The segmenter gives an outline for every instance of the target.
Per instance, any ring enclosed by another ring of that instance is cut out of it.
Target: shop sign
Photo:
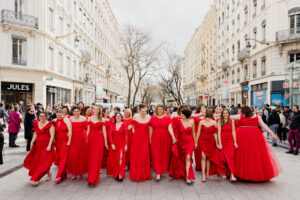
[[[47,77],[46,80],[49,81],[53,81],[53,77]]]
[[[292,88],[299,88],[299,82],[293,82],[292,84]],[[290,86],[290,82],[286,83],[287,82],[283,83],[283,88],[290,88],[291,84]]]
[[[257,92],[257,99],[263,99],[263,92]]]
[[[241,94],[241,90],[237,90],[233,93],[237,94]]]
[[[47,92],[52,93],[56,93],[57,91],[57,89],[55,88],[50,87],[46,89],[49,91]]]
[[[15,91],[22,92],[32,92],[32,84],[22,83],[16,83],[6,82],[2,82],[1,85],[1,90],[4,92],[11,92]]]
[[[203,98],[203,96],[199,96],[199,100],[202,100]]]
[[[250,89],[250,87],[249,86],[245,86],[244,89],[244,91],[249,91]]]

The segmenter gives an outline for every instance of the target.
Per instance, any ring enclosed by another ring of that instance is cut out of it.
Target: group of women
[[[59,183],[65,179],[68,173],[72,175],[72,180],[81,178],[83,174],[88,174],[87,183],[92,187],[99,183],[101,168],[106,168],[107,175],[111,175],[117,180],[122,181],[125,177],[125,170],[129,169],[129,178],[134,181],[145,181],[151,179],[151,166],[156,175],[155,180],[160,181],[162,174],[169,173],[171,177],[184,180],[190,185],[195,179],[193,168],[193,153],[195,153],[196,170],[202,170],[202,181],[204,182],[212,175],[223,175],[223,179],[229,176],[231,181],[236,181],[236,178],[252,181],[265,181],[277,176],[281,170],[279,163],[265,140],[260,127],[267,131],[276,140],[275,134],[263,122],[260,117],[252,115],[251,109],[247,106],[243,107],[240,114],[231,117],[227,109],[214,114],[211,110],[204,107],[193,115],[190,109],[184,106],[180,106],[175,113],[165,112],[164,106],[157,106],[152,117],[148,116],[146,106],[141,105],[133,118],[129,109],[125,110],[123,117],[116,108],[114,117],[109,118],[110,111],[95,105],[87,114],[81,111],[79,107],[73,108],[71,117],[63,110],[58,110],[56,114],[57,118],[52,121],[47,121],[46,114],[41,112],[33,124],[34,135],[31,142],[32,149],[25,159],[24,166],[29,169],[32,185],[38,185],[39,181],[43,176],[47,175],[47,180],[51,179],[50,169],[53,163],[58,166],[55,182]]]

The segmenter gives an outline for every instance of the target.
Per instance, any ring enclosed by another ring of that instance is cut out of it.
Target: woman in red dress
[[[38,117],[39,121],[35,120],[33,122],[33,128],[34,134],[31,143],[32,147],[30,153],[26,157],[24,161],[24,167],[29,169],[29,176],[31,176],[30,182],[34,185],[38,185],[40,180],[44,175],[48,174],[47,181],[51,179],[50,169],[53,163],[55,154],[54,153],[54,146],[53,144],[55,132],[54,127],[52,122],[47,121],[47,116],[45,112],[40,112]]]
[[[69,151],[69,147],[71,142],[72,132],[72,126],[71,122],[68,118],[63,116],[64,115],[64,111],[60,109],[56,113],[57,119],[54,120],[55,134],[55,148],[56,152],[55,156],[55,160],[58,166],[58,170],[57,175],[55,181],[57,183],[59,183],[67,177],[67,169],[66,171],[67,165],[67,160]]]
[[[152,167],[153,169],[157,175],[155,180],[159,181],[160,179],[161,174],[163,173],[167,174],[168,172],[170,160],[170,155],[172,143],[174,144],[176,143],[176,139],[173,132],[172,126],[172,122],[171,118],[165,115],[163,106],[159,105],[155,109],[154,115],[152,117],[150,123],[150,135],[151,147]]]
[[[102,160],[103,156],[104,148],[108,149],[107,142],[106,130],[103,117],[99,107],[99,106],[94,105],[93,110],[94,115],[88,118],[88,127],[87,131],[88,145],[88,178],[87,180],[90,187],[95,187],[95,185],[99,183],[100,172],[102,164]]]
[[[107,137],[107,138],[111,137],[109,135],[109,131],[111,123],[110,118],[110,113],[109,109],[105,108],[103,110],[103,117],[105,125]],[[107,164],[108,155],[109,153],[109,149],[108,149],[104,148],[104,150],[102,162],[102,168],[105,169]],[[110,142],[108,139],[107,142],[108,148],[110,147]],[[102,169],[101,172],[102,174]]]
[[[126,124],[122,121],[123,116],[119,113],[116,113],[114,118],[114,122],[111,124],[109,137],[111,146],[109,153],[107,165],[107,175],[113,175],[113,177],[117,180],[122,181],[125,177],[126,154],[127,151],[128,131],[126,128]]]
[[[72,180],[76,179],[74,178],[80,179],[83,174],[87,173],[88,168],[87,161],[88,150],[87,141],[86,131],[87,127],[86,117],[80,115],[80,111],[79,107],[74,107],[72,111],[73,115],[70,119],[70,120],[72,124],[72,136],[71,143],[69,151],[69,156],[67,166],[68,173],[72,174]]]
[[[63,113],[63,117],[71,118],[69,117],[72,117],[68,114],[70,114],[68,106],[62,106]]]
[[[133,128],[133,133],[131,146],[130,159],[130,180],[137,181],[145,181],[151,179],[150,155],[149,144],[149,126],[151,118],[147,114],[147,110],[145,106],[140,106],[139,114],[134,117],[132,122]]]
[[[205,182],[207,178],[211,175],[217,174],[218,175],[224,173],[224,169],[225,167],[223,162],[222,155],[220,151],[217,146],[218,144],[217,135],[216,131],[217,125],[216,121],[213,120],[213,114],[212,110],[207,110],[205,116],[204,120],[201,121],[199,125],[197,136],[197,141],[199,140],[200,147],[202,151],[201,155],[202,157],[201,165],[202,171],[202,182]]]
[[[221,116],[219,121],[218,124],[218,133],[219,149],[221,149],[227,168],[228,173],[226,174],[230,174],[230,181],[236,181],[236,179],[233,174],[234,174],[234,157],[235,149],[239,147],[238,146],[236,142],[235,121],[230,119],[230,115],[229,111],[226,109],[221,112]],[[226,176],[222,177],[226,179]]]
[[[234,175],[238,178],[243,180],[259,182],[260,181],[267,181],[279,175],[282,169],[270,146],[267,143],[265,138],[262,132],[258,127],[259,126],[268,132],[272,137],[274,139],[278,140],[277,136],[272,132],[259,116],[254,116],[251,110],[247,105],[242,108],[242,114],[240,115],[230,116],[234,120],[239,120],[240,126],[237,132],[237,143],[239,146],[236,151],[234,160],[235,162],[234,171]]]
[[[191,115],[191,113],[190,109],[186,108],[184,108],[181,112],[182,120],[178,120],[174,123],[177,123],[176,127],[178,128],[177,133],[178,131],[178,138],[177,143],[173,146],[172,150],[173,154],[173,157],[177,157],[177,162],[174,162],[173,158],[172,157],[172,162],[170,168],[170,176],[174,178],[186,180],[186,184],[191,184],[195,178],[194,173],[192,166],[193,161],[192,157],[194,148],[195,147],[197,146],[196,141],[195,126],[194,121],[193,119],[189,119]]]
[[[128,131],[127,136],[127,148],[126,159],[126,163],[125,170],[127,170],[129,169],[130,159],[130,153],[132,137],[133,133],[132,135],[132,113],[130,109],[125,109],[124,113],[124,117],[123,121],[125,125],[125,129]]]

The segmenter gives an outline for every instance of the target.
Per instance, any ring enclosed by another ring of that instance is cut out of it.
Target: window
[[[59,28],[58,31],[59,29],[59,34],[62,35],[63,35],[63,18],[61,17],[59,17],[59,25],[58,23]]]
[[[264,0],[262,0],[262,5],[261,9],[262,11],[265,7],[266,1]]]
[[[232,61],[234,61],[235,51],[235,47],[236,46],[232,45]]]
[[[261,62],[261,76],[265,76],[266,74],[266,57],[264,57],[266,56],[262,57]]]
[[[23,65],[27,65],[26,57],[25,53],[26,53],[25,47],[26,49],[26,43],[27,39],[25,37],[21,36],[12,35],[12,64]]]
[[[74,0],[73,11],[73,15],[76,20],[77,18],[77,4]]]
[[[15,0],[15,18],[20,19],[22,19],[23,5],[24,4],[23,0]]]
[[[59,72],[62,73],[64,72],[64,68],[63,70],[64,67],[63,62],[63,55],[60,51],[59,53],[58,62]]]
[[[262,41],[266,41],[266,20],[263,20],[261,24],[262,28]]]
[[[67,75],[70,76],[71,76],[71,62],[70,57],[67,57]]]
[[[241,82],[240,81],[240,68],[238,68],[237,71],[237,83]]]
[[[237,45],[237,51],[239,54],[240,50],[240,40],[238,40]]]
[[[245,65],[244,68],[244,80],[248,80],[248,65]]]
[[[248,17],[248,5],[245,5],[244,10],[244,25],[248,24],[247,23]]]
[[[67,32],[68,30],[67,34],[71,33],[72,31],[71,30],[71,26],[69,23],[67,26]],[[71,36],[67,37],[68,41],[69,44],[71,44]]]
[[[235,80],[235,76],[234,78],[235,74],[235,72],[236,71],[232,70],[232,84],[234,84]]]
[[[290,53],[289,56],[289,61],[290,63],[295,62],[299,62],[300,60],[300,52],[292,52],[294,53]]]
[[[257,76],[257,63],[256,59],[253,63],[253,78],[256,78]]]
[[[48,23],[48,28],[53,34],[55,30],[54,25],[54,10],[53,9],[49,7]]]
[[[253,49],[255,49],[257,44],[256,39],[257,41],[257,27],[254,27],[253,31],[253,35],[255,40],[254,41]]]
[[[257,0],[253,0],[253,19],[256,15],[257,11]]]
[[[54,50],[52,46],[49,46],[48,53],[48,68],[53,71],[54,71]]]
[[[289,16],[290,20],[290,34],[299,34],[300,32],[300,14],[299,12],[296,14],[294,13]]]

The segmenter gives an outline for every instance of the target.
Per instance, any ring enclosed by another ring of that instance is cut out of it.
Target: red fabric
[[[216,129],[214,125],[207,127],[204,125],[201,126],[201,131],[199,140],[200,147],[203,153],[206,155],[207,159],[211,161],[209,173],[209,175],[213,175],[215,174],[219,175],[224,173],[225,172],[225,168],[224,161],[222,157],[221,151],[217,148],[214,136],[214,133],[216,133]]]
[[[58,164],[58,170],[56,178],[59,178],[65,176],[67,173],[67,160],[69,152],[69,147],[67,146],[68,140],[68,128],[64,121],[64,117],[61,121],[57,119],[54,124],[55,128],[55,162],[54,162],[57,166]]]
[[[198,140],[198,145],[196,149],[194,150],[195,160],[195,165],[196,163],[195,169],[198,170],[196,171],[201,170],[201,158],[202,160],[201,151],[202,153],[199,142],[201,140]],[[200,121],[203,120],[199,117],[194,117],[193,120],[194,118],[195,126],[195,133],[197,134]]]
[[[104,149],[102,161],[102,168],[106,168],[107,162],[109,151],[110,150],[107,150],[104,146]],[[109,134],[110,132],[109,128],[110,130],[111,121],[109,120],[105,122],[106,133],[107,137],[107,144],[110,148]]]
[[[152,163],[152,167],[156,174],[168,173],[169,164],[171,148],[172,144],[172,139],[169,132],[168,128],[171,123],[172,125],[172,121],[171,118],[166,116],[162,118],[159,118],[155,116],[152,116],[150,123],[153,129],[151,141],[151,151]]]
[[[128,140],[127,145],[126,162],[126,165],[129,165],[130,163],[130,157],[131,145],[132,137],[133,133],[132,135],[132,130],[128,130],[129,125],[133,124],[132,123],[132,119],[127,119],[129,120],[124,119],[125,129],[128,131],[127,134],[128,132],[127,136]]]
[[[229,169],[229,173],[228,171],[227,174],[230,175],[230,172],[234,173],[234,157],[235,151],[234,142],[232,134],[232,122],[230,125],[227,121],[221,129],[221,133],[222,153],[225,161]]]
[[[8,133],[18,133],[21,127],[21,121],[19,112],[16,111],[12,111],[9,116],[8,121],[9,121],[8,128]]]
[[[258,127],[259,123],[258,121],[258,117],[250,118],[245,118],[241,116],[239,129],[237,131],[237,140],[238,148],[235,154],[235,168],[234,175],[239,178],[244,180],[255,181],[266,181],[278,176],[282,169],[270,146],[267,143],[264,137],[262,131]]]
[[[38,121],[34,119],[33,124],[33,129],[37,136],[35,144],[29,153],[26,157],[24,161],[24,167],[28,169],[29,171],[29,176],[31,176],[31,181],[38,181],[45,175],[49,172],[54,160],[54,145],[52,145],[51,150],[47,152],[47,148],[49,143],[50,137],[50,133],[49,129],[50,129],[53,123],[51,122],[47,123],[41,130],[38,126]]]
[[[83,122],[72,122],[72,135],[68,161],[67,166],[68,173],[70,173],[74,175],[82,175],[86,173],[87,173],[87,167],[88,169],[87,161],[88,149],[86,131],[87,126],[87,122],[85,121]]]
[[[126,131],[126,127],[125,123],[122,123],[121,127],[117,131],[116,128],[116,124],[112,123],[110,129],[110,143],[115,145],[116,149],[114,150],[110,147],[109,154],[107,164],[107,175],[113,175],[114,178],[117,178],[119,174],[120,174],[122,178],[125,178],[125,173],[126,157],[126,153],[124,149],[126,144],[128,140],[127,135],[128,135],[128,131]],[[122,159],[121,159],[121,155],[122,155]],[[121,163],[120,164],[120,159],[121,161]]]
[[[195,179],[193,168],[192,169],[193,160],[194,140],[192,132],[192,128],[190,127],[185,128],[182,123],[183,122],[179,119],[175,120],[174,120],[178,135],[178,140],[176,144],[172,146],[172,152],[173,152],[169,175],[174,178],[178,179],[182,178],[181,179],[185,180],[186,178],[186,158],[189,154],[191,158],[191,165],[189,171],[188,179],[193,180]]]
[[[94,123],[90,120],[88,123],[90,130],[88,137],[88,183],[97,184],[99,183],[100,173],[102,162],[103,154],[105,146],[104,137],[102,129],[104,125],[104,123],[100,122]]]
[[[239,120],[235,121],[235,127],[236,133],[237,131],[240,126],[240,122],[238,121]]]
[[[149,142],[149,122],[147,123],[140,123],[134,120],[132,122],[134,126],[135,132],[132,137],[131,149],[130,156],[130,180],[137,181],[143,181],[151,179],[150,157]]]

